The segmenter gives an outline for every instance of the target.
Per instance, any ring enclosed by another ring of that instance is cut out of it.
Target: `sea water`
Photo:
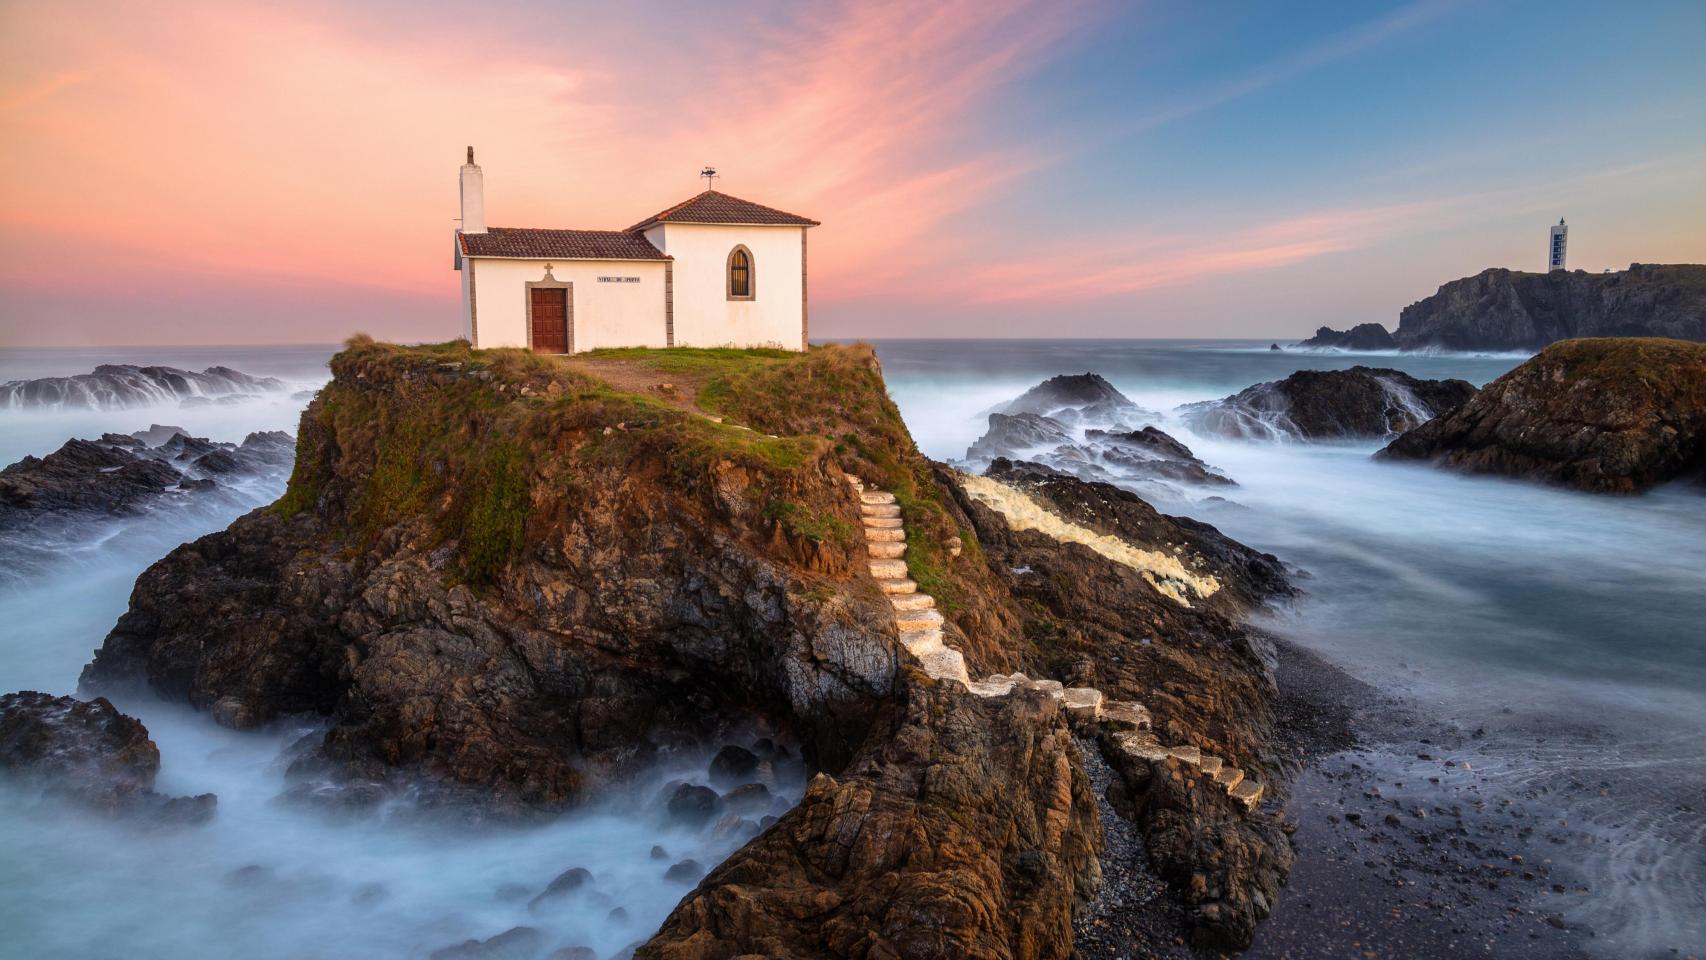
[[[1486,732],[1476,763],[1495,789],[1512,796],[1541,795],[1577,840],[1550,852],[1592,891],[1547,905],[1593,932],[1592,949],[1604,956],[1664,955],[1706,946],[1706,661],[1706,492],[1666,488],[1638,497],[1604,497],[1500,478],[1467,476],[1423,465],[1375,462],[1375,441],[1324,443],[1232,441],[1195,434],[1169,412],[1181,403],[1220,398],[1301,369],[1339,369],[1358,364],[1396,368],[1420,378],[1461,378],[1480,386],[1520,363],[1524,356],[1307,353],[1270,350],[1264,341],[1006,341],[889,341],[876,344],[892,394],[922,451],[936,459],[958,459],[985,429],[988,409],[1054,374],[1098,372],[1140,406],[1163,413],[1159,425],[1240,484],[1161,503],[1163,509],[1195,516],[1303,571],[1304,598],[1262,617],[1262,626],[1324,655],[1366,682],[1412,699],[1440,721]]]

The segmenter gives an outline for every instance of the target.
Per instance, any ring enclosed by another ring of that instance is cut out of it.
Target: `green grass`
[[[457,542],[462,576],[471,583],[491,583],[529,544],[535,499],[558,501],[582,476],[601,468],[622,475],[662,468],[665,480],[687,491],[708,484],[713,463],[729,463],[750,469],[761,502],[786,504],[790,477],[827,454],[831,441],[813,435],[777,436],[689,414],[654,397],[624,393],[551,357],[518,350],[471,350],[464,341],[406,348],[356,336],[332,361],[335,378],[303,416],[298,457],[288,488],[273,509],[288,517],[319,508],[323,500],[342,512],[334,519],[359,541],[369,543],[394,526],[422,519],[444,540]],[[851,530],[843,522],[779,506],[775,518],[795,537],[851,543]],[[686,360],[725,370],[752,362],[783,363],[801,356],[781,351],[698,351]]]

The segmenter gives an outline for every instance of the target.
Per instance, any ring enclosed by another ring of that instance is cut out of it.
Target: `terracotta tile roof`
[[[551,229],[490,227],[486,233],[460,234],[461,249],[465,256],[540,259],[635,260],[671,260],[642,236],[631,231]]]
[[[669,223],[818,226],[817,221],[747,201],[713,190],[707,190],[685,201],[662,211],[633,226],[629,230],[638,231],[660,222]]]

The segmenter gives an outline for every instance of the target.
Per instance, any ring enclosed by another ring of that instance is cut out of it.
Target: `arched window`
[[[754,299],[755,291],[754,264],[751,252],[743,245],[737,245],[729,254],[727,268],[727,282],[728,300],[747,300]]]

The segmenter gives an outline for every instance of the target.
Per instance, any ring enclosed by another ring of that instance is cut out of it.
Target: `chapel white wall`
[[[545,280],[545,264],[551,263],[553,280],[573,284],[573,347],[576,352],[607,347],[627,346],[666,347],[664,261],[523,260],[472,258],[464,265],[464,287],[470,264],[474,267],[473,282],[477,311],[474,317],[479,348],[528,347],[528,283]],[[598,277],[640,277],[637,283],[599,281]]]
[[[707,347],[727,346],[748,347],[776,346],[797,350],[803,349],[802,259],[804,255],[804,228],[797,226],[742,226],[695,224],[659,224],[646,231],[647,239],[675,260],[674,281],[675,345]],[[751,300],[728,300],[726,270],[729,253],[738,245],[745,245],[753,256],[756,296]]]

